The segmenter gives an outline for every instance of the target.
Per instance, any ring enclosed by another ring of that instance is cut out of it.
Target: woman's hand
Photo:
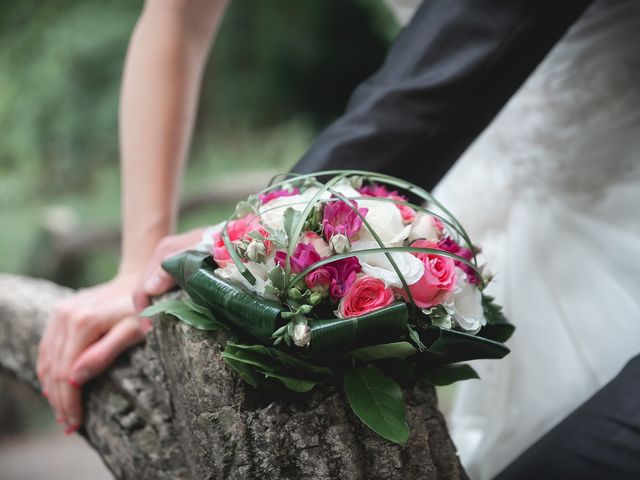
[[[48,324],[40,342],[37,372],[45,394],[55,412],[57,421],[65,426],[68,433],[77,429],[82,422],[81,387],[90,379],[101,373],[125,350],[143,340],[145,335],[151,328],[149,319],[137,317],[137,313],[149,303],[151,297],[167,292],[175,285],[171,277],[162,270],[161,262],[167,258],[197,245],[201,239],[204,228],[198,228],[182,234],[165,237],[155,248],[144,275],[134,272],[121,273],[110,282],[82,291],[58,304],[53,317]],[[138,299],[134,306],[134,296]]]
[[[199,227],[179,235],[170,235],[162,239],[155,249],[147,266],[145,273],[141,276],[133,294],[133,300],[136,310],[140,311],[149,305],[151,298],[162,294],[170,290],[175,285],[175,281],[162,269],[161,265],[164,260],[186,250],[194,248],[200,243],[205,227]]]
[[[137,318],[132,298],[132,293],[140,278],[139,273],[122,273],[107,283],[81,291],[57,305],[53,316],[47,325],[40,343],[37,370],[43,391],[54,411],[58,422],[65,425],[67,434],[75,430],[82,424],[81,385],[107,368],[121,352],[143,340],[145,334],[152,326],[147,318]]]

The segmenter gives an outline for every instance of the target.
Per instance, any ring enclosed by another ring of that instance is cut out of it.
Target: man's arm
[[[456,160],[489,123],[592,0],[568,0],[560,2],[545,0],[425,0],[408,25],[398,36],[382,67],[356,89],[350,100],[345,114],[326,129],[316,140],[293,170],[299,173],[330,169],[363,169],[387,173],[406,178],[426,188],[432,188]]]

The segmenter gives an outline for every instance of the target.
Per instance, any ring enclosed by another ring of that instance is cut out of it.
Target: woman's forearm
[[[142,15],[135,28],[129,47],[124,71],[120,110],[120,134],[122,177],[123,226],[121,272],[138,271],[145,267],[156,244],[173,230],[176,219],[178,195],[181,173],[190,143],[202,74],[215,31],[223,14],[226,0],[147,0]]]

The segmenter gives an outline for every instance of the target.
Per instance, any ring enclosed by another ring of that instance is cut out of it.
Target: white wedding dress
[[[489,288],[517,329],[508,344],[513,352],[503,360],[473,362],[482,379],[461,383],[449,420],[453,439],[472,480],[491,478],[549,429],[614,377],[627,361],[640,352],[640,1],[604,1],[596,3],[581,17],[479,139],[468,150],[438,186],[435,194],[467,228],[472,238],[483,247],[495,280]]]

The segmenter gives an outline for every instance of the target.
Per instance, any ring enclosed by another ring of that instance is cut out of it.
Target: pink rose
[[[413,252],[414,255],[423,261],[425,269],[422,278],[417,282],[409,286],[409,289],[417,306],[421,308],[428,308],[443,303],[449,294],[456,286],[455,264],[452,258],[440,255],[420,252]],[[438,243],[428,240],[416,240],[410,246],[421,248],[428,248],[439,249]],[[408,301],[408,297],[403,288],[398,291]]]
[[[312,244],[299,243],[290,259],[291,271],[296,274],[301,272],[311,265],[321,260],[321,256],[317,252]],[[275,260],[276,264],[281,266],[283,269],[286,268],[286,252],[282,251],[277,251],[275,255]]]
[[[387,198],[399,201],[408,202],[408,197],[401,195],[396,191],[388,191],[384,185],[374,184],[372,185],[364,186],[359,191],[363,196],[367,196]],[[402,219],[405,223],[410,223],[414,221],[416,217],[416,211],[412,208],[405,205],[395,204],[396,208],[400,211]]]
[[[375,278],[366,276],[362,276],[353,283],[340,302],[337,311],[339,317],[344,318],[354,317],[364,315],[391,304],[394,300],[394,296],[393,292],[382,280]]]
[[[300,192],[299,188],[295,187],[295,188],[289,190],[287,189],[283,189],[275,190],[259,195],[259,198],[262,205],[264,205],[277,198],[298,195]]]
[[[231,243],[242,240],[251,241],[249,234],[254,231],[258,231],[263,237],[268,238],[268,233],[259,222],[257,217],[253,215],[248,215],[244,217],[227,223],[227,230]],[[222,230],[213,234],[213,244],[212,251],[213,259],[219,267],[223,268],[231,261],[231,256],[224,242],[222,235]],[[268,239],[264,243],[267,255],[270,253],[271,243]]]
[[[333,235],[341,234],[351,239],[359,230],[362,224],[362,220],[355,211],[356,210],[364,217],[367,213],[369,209],[363,208],[358,209],[357,201],[350,200],[352,207],[342,200],[327,202],[327,204],[324,208],[322,225],[325,239],[330,240]]]

